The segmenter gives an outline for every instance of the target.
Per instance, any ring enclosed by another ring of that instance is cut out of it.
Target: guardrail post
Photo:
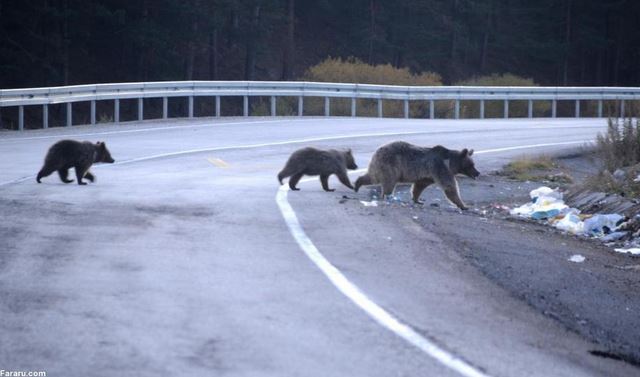
[[[355,97],[352,97],[351,100],[351,115],[352,117],[356,117],[356,101],[357,101]]]
[[[193,96],[189,96],[188,99],[188,116],[189,118],[193,118],[194,116],[194,98]]]
[[[528,100],[528,118],[533,118],[533,102],[530,98],[530,100]]]
[[[382,99],[380,98],[378,98],[377,103],[377,107],[378,117],[383,117],[383,110]]]
[[[243,96],[243,115],[244,117],[248,117],[249,113],[248,106],[248,96],[244,95],[246,96]]]
[[[459,119],[460,117],[460,102],[457,98],[454,103],[454,115],[455,119]]]
[[[276,116],[276,98],[275,96],[271,96],[270,104],[271,110],[271,116]]]
[[[215,117],[220,117],[221,115],[220,96],[215,96]]]
[[[504,117],[506,120],[509,116],[509,104],[508,99],[505,99],[504,102]]]
[[[168,97],[163,97],[162,100],[162,118],[164,119],[168,119]]]
[[[303,116],[303,105],[304,101],[303,100],[303,96],[299,96],[298,99],[298,116]]]
[[[480,100],[480,119],[484,119],[485,115],[485,102],[482,98],[482,100]]]
[[[554,99],[552,101],[552,118],[556,118],[557,116],[557,101],[558,100]]]
[[[138,121],[142,121],[144,116],[143,115],[144,111],[143,104],[143,98],[138,98]]]
[[[325,97],[324,100],[324,114],[326,117],[330,116],[330,99],[329,97]]]
[[[624,118],[625,116],[625,102],[624,100],[620,100],[620,118]]]
[[[20,105],[18,111],[19,115],[18,116],[18,127],[19,131],[23,131],[24,129],[24,106]]]
[[[72,126],[73,119],[72,108],[72,103],[70,102],[69,101],[66,105],[66,126],[68,127]]]
[[[95,125],[96,123],[96,101],[94,100],[93,99],[90,103],[90,119],[91,125]]]
[[[409,102],[406,98],[404,101],[404,117],[405,119],[409,118]]]
[[[603,114],[603,102],[602,100],[598,100],[598,117],[601,118],[602,118]]]
[[[578,118],[580,117],[580,100],[575,100],[575,117]]]
[[[114,102],[114,123],[119,123],[120,121],[120,101],[119,99],[115,99]]]
[[[48,104],[43,104],[43,114],[42,112],[43,128],[46,129],[47,129],[49,124],[48,119],[49,118],[48,113]]]
[[[430,119],[434,119],[435,117],[435,101],[433,100],[429,100],[429,115]]]

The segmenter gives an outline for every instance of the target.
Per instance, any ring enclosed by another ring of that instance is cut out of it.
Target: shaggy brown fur
[[[81,180],[85,177],[94,183],[95,177],[89,170],[93,163],[100,162],[113,163],[114,161],[104,142],[93,143],[89,142],[81,142],[73,140],[61,140],[50,147],[45,158],[44,165],[38,174],[36,179],[38,183],[41,183],[41,178],[45,177],[57,170],[61,180],[66,184],[74,181],[68,178],[68,171],[71,167],[75,168],[76,177],[79,185],[87,185]]]
[[[362,185],[382,185],[383,195],[392,195],[396,183],[412,183],[412,198],[417,203],[421,203],[419,198],[424,189],[436,182],[445,193],[448,199],[462,209],[467,209],[459,194],[458,184],[455,178],[455,174],[463,174],[475,179],[480,173],[476,170],[472,158],[473,150],[464,149],[460,151],[450,150],[442,146],[436,146],[432,148],[424,148],[401,141],[397,141],[382,146],[376,150],[369,165],[367,173],[356,180],[355,187],[356,193]]]
[[[334,191],[334,189],[330,189],[328,185],[328,179],[330,175],[335,174],[342,184],[352,189],[354,189],[347,175],[347,169],[357,169],[351,150],[344,151],[331,149],[329,150],[322,150],[310,147],[306,147],[295,151],[290,157],[282,170],[277,176],[281,185],[283,184],[282,180],[287,177],[291,177],[289,180],[289,187],[293,190],[300,190],[295,187],[304,174],[312,176],[319,175],[322,186],[325,191]]]

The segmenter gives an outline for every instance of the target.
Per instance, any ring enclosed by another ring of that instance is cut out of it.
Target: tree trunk
[[[259,27],[260,5],[254,5],[253,12],[250,30],[247,36],[246,48],[245,69],[245,80],[249,81],[255,79],[255,68],[257,51],[257,40],[259,31]]]
[[[565,47],[563,65],[562,82],[565,87],[568,83],[568,71],[569,59],[571,43],[571,24],[572,4],[572,0],[566,0],[567,7],[566,10],[566,14],[565,37]]]
[[[376,7],[375,0],[370,0],[369,6],[370,20],[370,27],[369,31],[370,33],[369,37],[368,56],[368,64],[373,64],[374,43],[376,36],[376,31],[375,27],[376,23]]]
[[[62,37],[62,54],[63,76],[63,85],[69,85],[69,66],[70,62],[69,53],[70,40],[69,31],[69,13],[68,0],[63,0],[63,14]]]
[[[187,61],[186,72],[186,80],[190,81],[194,79],[194,71],[196,51],[196,45],[195,40],[198,34],[198,24],[196,15],[193,15],[192,23],[191,28],[192,32],[190,36],[190,39],[188,43]]]
[[[490,1],[487,10],[486,20],[484,33],[482,43],[481,51],[480,70],[481,73],[486,73],[487,67],[487,62],[489,39],[490,30],[491,24],[491,20],[492,4]]]
[[[283,66],[281,78],[283,80],[288,80],[292,79],[293,75],[293,69],[295,53],[295,38],[294,40],[295,32],[295,0],[288,0],[287,32],[287,40],[285,44],[284,54],[283,59]]]
[[[209,76],[208,74],[210,80],[218,80],[218,29],[214,28],[212,32],[209,35]]]

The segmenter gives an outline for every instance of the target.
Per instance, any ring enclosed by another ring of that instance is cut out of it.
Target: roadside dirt
[[[599,346],[591,352],[597,356],[615,358],[640,366],[640,328],[638,318],[640,310],[640,257],[617,253],[597,240],[568,235],[538,222],[520,219],[509,215],[508,209],[529,202],[529,191],[549,183],[514,181],[502,176],[491,174],[482,176],[476,181],[459,177],[461,195],[471,210],[461,211],[449,204],[440,189],[431,186],[423,194],[424,205],[410,204],[409,186],[399,186],[396,196],[401,200],[389,202],[378,202],[378,206],[387,206],[399,216],[409,216],[428,231],[439,235],[441,239],[493,281],[547,316],[559,321],[567,328],[587,338]],[[581,179],[594,165],[585,157],[575,157],[564,162]],[[375,199],[377,191],[370,189],[358,194],[358,200]],[[575,254],[586,258],[578,264],[569,260]]]

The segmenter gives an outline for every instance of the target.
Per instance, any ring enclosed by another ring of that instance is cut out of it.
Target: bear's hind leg
[[[382,190],[383,198],[385,197],[387,198],[392,195],[395,187],[395,182],[391,181],[386,181],[382,183]]]
[[[38,183],[41,183],[41,178],[48,176],[54,172],[56,170],[46,165],[38,172],[36,179]]]
[[[296,188],[296,186],[300,179],[302,178],[303,174],[304,173],[297,173],[292,176],[289,181],[289,186],[291,190],[296,191],[301,190],[298,188]]]
[[[58,173],[62,182],[66,183],[70,183],[73,182],[73,179],[68,179],[68,169],[63,168],[58,170]]]
[[[336,190],[334,189],[330,189],[328,185],[328,181],[329,175],[320,175],[320,179],[322,186],[323,189],[328,192],[332,192]]]

